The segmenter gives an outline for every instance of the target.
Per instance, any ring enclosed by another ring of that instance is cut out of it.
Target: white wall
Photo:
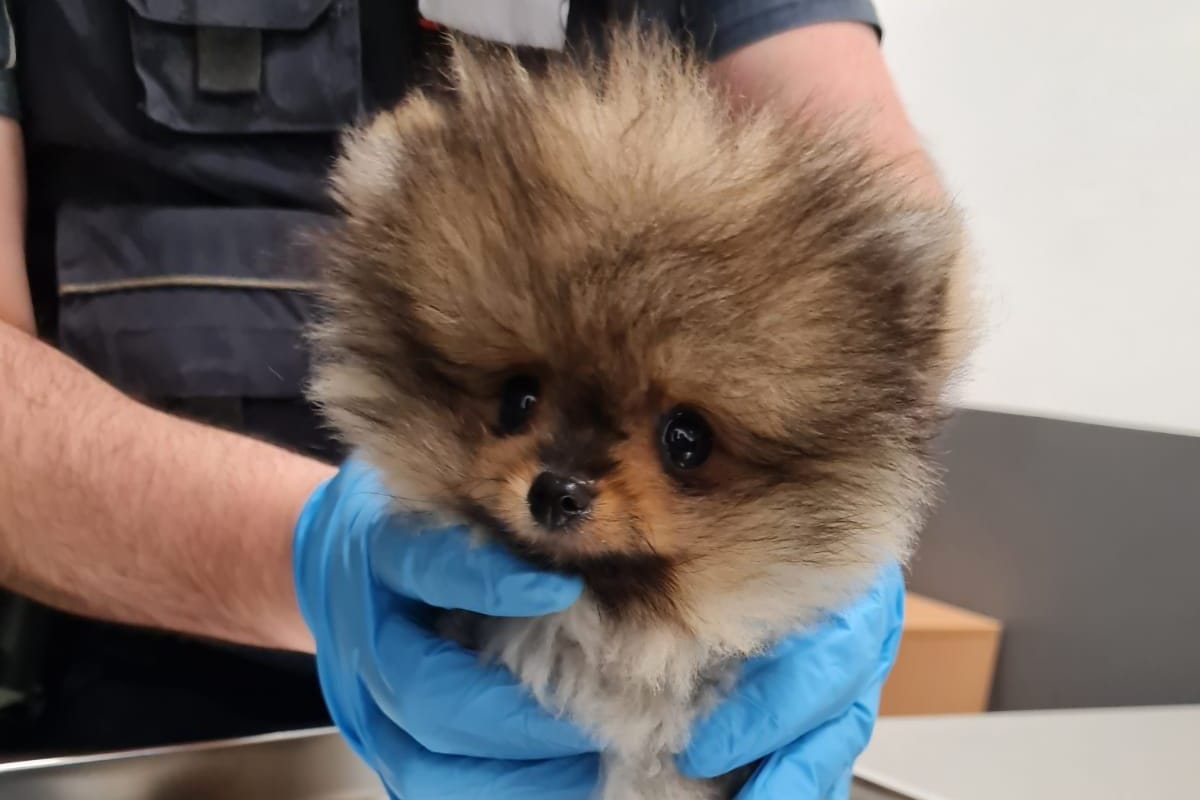
[[[990,325],[963,399],[966,406],[1161,430],[1200,433],[1200,1],[1056,0],[875,0],[885,27],[884,50],[915,122],[970,217],[983,272]]]

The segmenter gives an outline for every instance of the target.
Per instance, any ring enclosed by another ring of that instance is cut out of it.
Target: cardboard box
[[[897,660],[881,692],[880,716],[982,712],[987,710],[994,674],[1002,627],[998,620],[910,592],[907,596],[905,618]]]

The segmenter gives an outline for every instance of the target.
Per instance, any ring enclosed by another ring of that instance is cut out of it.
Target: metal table
[[[0,800],[388,800],[375,773],[367,769],[333,729],[315,729],[216,742],[107,754],[0,763]]]
[[[357,757],[333,728],[324,728],[224,741],[117,753],[0,763],[0,800],[388,800],[377,778]],[[896,795],[856,784],[853,800],[892,800]]]

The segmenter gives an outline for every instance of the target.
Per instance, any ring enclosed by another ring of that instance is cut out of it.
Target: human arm
[[[126,397],[65,356],[6,321],[0,326],[0,448],[7,456],[0,460],[0,585],[64,610],[114,621],[162,628],[260,646],[311,651],[313,643],[298,611],[291,582],[290,558],[293,523],[310,491],[333,471],[329,467],[258,441],[172,417]]]
[[[22,138],[19,123],[11,116],[0,116],[0,323],[7,323],[27,333],[34,333],[34,321],[24,257],[24,236],[25,194]]]
[[[28,333],[33,333],[35,327],[30,293],[25,266],[24,246],[25,203],[26,197],[23,143],[20,122],[21,113],[16,68],[15,42],[6,0],[0,0],[0,323],[7,322]]]
[[[939,178],[902,101],[886,63],[875,28],[860,20],[835,20],[789,28],[724,53],[719,51],[711,69],[714,81],[728,92],[735,104],[773,102],[817,120],[830,122],[850,120],[867,139],[870,150],[883,162],[891,163],[921,191],[942,192]]]
[[[261,442],[187,422],[136,403],[36,337],[24,252],[25,166],[10,37],[0,35],[0,106],[0,453],[0,585],[49,605],[106,620],[157,627],[260,646],[309,650],[314,646],[295,603],[289,562],[293,524],[308,494],[332,469]]]
[[[159,627],[243,643],[304,650],[313,647],[294,600],[289,559],[293,524],[308,493],[332,469],[263,443],[168,416],[124,396],[78,364],[36,338],[24,248],[26,181],[14,37],[5,2],[0,1],[0,453],[0,586],[62,609],[107,620]]]

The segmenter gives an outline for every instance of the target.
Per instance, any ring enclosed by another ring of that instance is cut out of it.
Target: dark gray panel
[[[996,710],[1200,702],[1200,501],[1200,439],[996,413],[964,411],[954,419],[943,440],[946,482],[941,505],[930,521],[913,564],[911,587],[916,591],[1000,618],[1006,624],[992,704]]]
[[[851,788],[850,800],[910,800],[910,796],[896,793],[862,780],[855,780]]]

